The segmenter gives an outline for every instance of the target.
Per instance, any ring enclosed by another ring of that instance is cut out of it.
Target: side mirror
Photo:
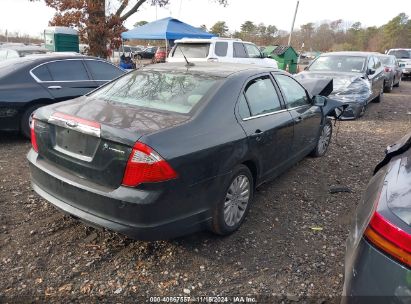
[[[367,73],[368,75],[372,75],[375,74],[376,70],[371,68],[369,69],[368,69]]]
[[[315,106],[319,106],[322,107],[326,105],[326,101],[327,101],[326,97],[318,95],[317,95],[313,97],[313,103]]]

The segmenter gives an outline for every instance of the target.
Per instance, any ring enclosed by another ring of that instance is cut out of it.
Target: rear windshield
[[[378,59],[383,63],[381,64],[387,65],[392,64],[395,62],[392,59],[392,57],[380,56],[382,57],[378,57]]]
[[[201,75],[154,71],[137,71],[128,74],[96,91],[88,97],[94,98],[114,103],[127,104],[151,109],[160,110],[184,114],[189,113],[211,89],[217,83],[219,78]]]
[[[410,59],[411,57],[411,50],[393,50],[389,52],[388,55],[392,55],[396,57],[398,59]]]
[[[364,70],[366,62],[366,57],[354,56],[320,56],[315,60],[309,68],[310,71],[328,71],[349,72],[360,72]]]
[[[210,43],[180,43],[178,44],[177,44],[173,52],[172,57],[181,58],[185,57],[188,58],[205,58],[207,57],[209,53]]]

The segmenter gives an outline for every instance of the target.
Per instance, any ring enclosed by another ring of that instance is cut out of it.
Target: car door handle
[[[259,129],[257,129],[254,134],[253,136],[257,142],[261,141],[263,133],[265,132]]]
[[[51,90],[56,89],[62,89],[62,87],[60,86],[49,86],[48,89],[53,89]]]

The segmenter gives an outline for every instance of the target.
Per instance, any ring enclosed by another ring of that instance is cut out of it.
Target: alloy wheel
[[[326,124],[323,128],[319,139],[318,146],[318,151],[321,155],[325,153],[330,143],[331,139],[331,128],[330,124]]]
[[[227,226],[233,227],[239,223],[242,219],[246,211],[249,202],[250,196],[250,183],[249,178],[245,175],[238,175],[232,182],[230,186],[227,191],[224,203],[224,220]]]

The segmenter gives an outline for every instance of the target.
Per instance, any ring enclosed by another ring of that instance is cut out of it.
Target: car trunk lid
[[[90,99],[83,97],[73,101],[42,108],[35,116],[35,131],[40,157],[53,164],[68,171],[79,178],[88,180],[104,186],[116,188],[121,184],[129,156],[135,143],[144,135],[162,130],[183,122],[189,118],[185,115],[148,110],[131,106],[114,105],[104,101]]]

